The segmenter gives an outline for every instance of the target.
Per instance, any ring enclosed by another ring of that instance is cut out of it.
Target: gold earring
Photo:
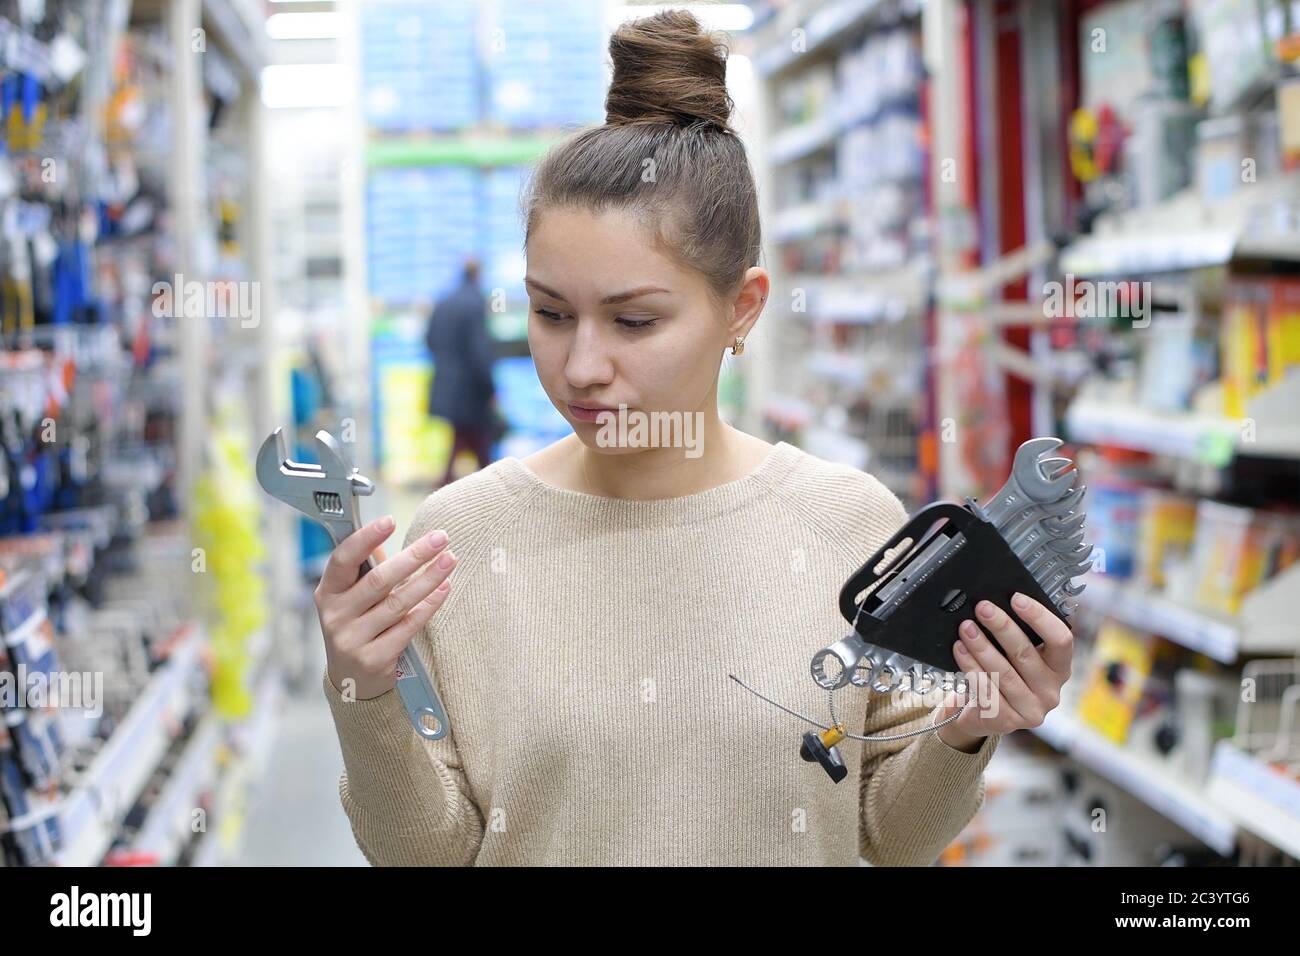
[[[744,349],[744,336],[737,337],[731,348],[733,355],[739,355],[743,353]]]

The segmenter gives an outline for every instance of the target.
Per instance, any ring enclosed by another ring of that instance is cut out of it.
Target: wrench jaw
[[[262,443],[257,456],[255,469],[259,484],[268,491],[276,485],[281,467],[287,460],[287,447],[282,428],[278,427]]]
[[[968,498],[968,505],[976,515],[994,526],[1063,615],[1069,616],[1078,606],[1068,599],[1082,592],[1084,585],[1075,585],[1072,580],[1090,567],[1091,546],[1084,546],[1084,513],[1078,510],[1086,493],[1086,485],[1076,483],[1078,473],[1071,458],[1048,456],[1063,444],[1058,438],[1044,438],[1027,441],[1017,451],[1007,483],[982,506]]]
[[[1009,543],[1036,522],[1041,522],[1048,531],[1055,531],[1049,519],[1074,520],[1083,521],[1075,514],[1088,489],[1086,484],[1070,490],[1066,496],[1056,501],[1033,504],[1025,503],[1011,510],[999,509],[992,503],[985,505],[976,514],[995,526],[999,532]]]
[[[331,475],[346,476],[354,496],[369,496],[374,492],[374,486],[371,480],[359,474],[359,470],[353,466],[338,440],[331,434],[323,429],[316,432],[315,439],[319,458],[326,474]]]
[[[1076,474],[1069,459],[1059,457],[1045,458],[1064,444],[1058,437],[1043,437],[1029,440],[1021,445],[1014,456],[1011,474],[1005,484],[983,506],[983,518],[1000,527],[1008,515],[1032,505],[1059,502],[1071,490]]]
[[[282,428],[277,428],[261,445],[256,462],[256,471],[259,483],[266,492],[323,525],[335,547],[361,525],[357,496],[373,494],[373,483],[352,466],[338,441],[324,429],[317,432],[315,439],[320,464],[293,461],[289,458],[287,441]]]

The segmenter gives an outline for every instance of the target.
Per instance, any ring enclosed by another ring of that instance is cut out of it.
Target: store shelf
[[[809,402],[791,396],[775,395],[763,405],[763,418],[785,429],[792,431],[802,428],[812,421],[814,409]]]
[[[22,624],[7,633],[0,634],[0,640],[9,647],[15,649],[22,648],[35,636],[39,634],[39,630],[48,618],[48,608],[39,606]],[[38,658],[41,653],[40,648],[34,643],[31,647],[25,649],[22,659],[31,660]]]
[[[193,680],[202,668],[200,652],[203,641],[201,629],[194,623],[187,625],[188,635],[178,644],[168,661],[155,672],[143,693],[59,808],[63,844],[55,859],[63,866],[92,866],[99,863],[117,835],[122,818],[138,798],[174,736],[173,728],[193,704],[190,692]]]
[[[847,386],[865,388],[867,373],[866,356],[858,354],[835,352],[813,352],[807,356],[806,363],[809,372],[819,377],[836,381]]]
[[[810,202],[788,207],[775,213],[769,233],[774,242],[789,242],[805,238],[834,225],[840,220],[836,202],[827,200]]]
[[[1294,595],[1300,592],[1300,564],[1293,564],[1281,573],[1259,585],[1245,596],[1238,615],[1230,616],[1195,607],[1095,573],[1086,577],[1087,587],[1082,598],[1109,616],[1137,628],[1154,633],[1227,664],[1233,663],[1243,656],[1300,654],[1300,636],[1293,624]]]
[[[842,127],[835,118],[825,118],[808,122],[782,130],[772,138],[768,151],[770,161],[775,165],[785,164],[797,161],[818,151],[833,146],[837,134]]]
[[[239,63],[245,74],[246,81],[252,84],[259,83],[261,70],[269,60],[262,15],[258,12],[255,0],[203,0],[202,7],[205,21],[215,32],[224,46]]]
[[[237,755],[225,771],[212,803],[209,819],[210,826],[200,841],[191,862],[194,867],[220,866],[228,863],[237,848],[242,835],[250,787],[266,764],[275,739],[281,698],[283,691],[277,674],[268,671],[259,682],[253,714],[246,722],[232,727],[232,734]]]
[[[161,866],[173,865],[183,845],[193,833],[193,814],[204,791],[209,788],[218,773],[217,758],[222,742],[222,723],[216,716],[210,714],[199,725],[146,819],[132,847],[136,853],[146,854]]]
[[[796,50],[789,36],[757,53],[754,58],[755,67],[760,73],[770,76],[786,69],[804,57],[821,52],[846,38],[855,29],[867,23],[872,15],[885,5],[885,0],[847,0],[826,5],[800,26],[804,30],[802,48]]]
[[[552,136],[510,136],[460,135],[435,137],[421,136],[379,136],[366,144],[364,154],[366,164],[371,167],[388,167],[448,165],[511,166],[536,162],[557,140]]]
[[[1180,232],[1152,229],[1131,235],[1097,236],[1081,239],[1061,252],[1061,272],[1078,276],[1135,275],[1192,269],[1224,264],[1232,258],[1237,238],[1234,232],[1223,230],[1199,230]]]
[[[1230,815],[1241,828],[1250,832],[1294,857],[1300,858],[1300,782],[1277,767],[1270,766],[1227,741],[1219,741],[1214,753],[1209,788],[1209,797]]]
[[[1214,203],[1205,203],[1194,189],[1189,189],[1156,206],[1100,219],[1093,233],[1069,245],[1060,254],[1060,272],[1077,276],[1129,276],[1222,265],[1239,258],[1262,258],[1300,261],[1300,237],[1257,228],[1251,220],[1251,212],[1270,202],[1300,199],[1300,175],[1289,174],[1249,185],[1233,195]]]
[[[791,275],[787,281],[788,288],[805,291],[807,315],[814,321],[850,324],[868,324],[880,321],[897,321],[920,309],[926,301],[926,262],[914,262],[896,269],[825,276],[804,273]]]
[[[1200,786],[1184,779],[1156,760],[1115,744],[1059,708],[1049,713],[1042,725],[1032,732],[1063,753],[1124,789],[1183,828],[1220,854],[1226,856],[1232,854],[1235,844],[1236,825],[1219,804],[1209,799]]]
[[[778,166],[798,161],[821,150],[834,148],[840,134],[854,126],[869,121],[880,115],[886,107],[894,104],[863,103],[850,99],[826,116],[786,128],[774,135],[768,149],[770,163]]]
[[[871,459],[871,452],[866,442],[831,428],[819,427],[808,427],[803,430],[801,444],[803,450],[824,460],[845,464],[864,471]]]
[[[1158,412],[1130,402],[1104,401],[1083,391],[1066,411],[1065,424],[1071,441],[1108,445],[1189,459],[1220,467],[1229,463],[1235,455],[1300,459],[1300,422],[1294,412],[1300,405],[1300,374],[1295,374],[1254,397],[1247,404],[1247,415],[1241,420],[1203,414]]]
[[[1166,598],[1097,574],[1090,574],[1086,577],[1087,587],[1081,598],[1101,612],[1125,624],[1163,636],[1183,646],[1204,654],[1226,664],[1236,662],[1242,641],[1240,627],[1236,620],[1183,605]]]
[[[1072,441],[1112,446],[1190,459],[1221,466],[1227,464],[1233,456],[1241,426],[1227,419],[1181,414],[1161,413],[1126,404],[1077,401],[1069,407],[1065,419],[1067,433]]]

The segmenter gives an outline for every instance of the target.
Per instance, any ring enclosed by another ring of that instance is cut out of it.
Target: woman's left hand
[[[1005,656],[970,619],[959,626],[959,638],[954,647],[954,657],[967,678],[966,695],[951,694],[939,712],[939,722],[960,711],[964,700],[973,694],[976,698],[963,710],[959,718],[940,728],[937,735],[950,746],[974,754],[987,736],[1041,726],[1047,713],[1059,705],[1061,688],[1072,674],[1073,638],[1070,627],[1036,601],[1018,593],[1011,600],[1017,615],[1042,638],[1042,645],[1036,647],[1008,614],[987,600],[977,603],[974,613],[1005,651]]]

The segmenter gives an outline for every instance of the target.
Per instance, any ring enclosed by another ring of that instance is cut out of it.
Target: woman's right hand
[[[405,649],[446,600],[456,559],[448,547],[448,536],[439,529],[426,534],[389,561],[379,551],[375,567],[358,580],[357,575],[362,564],[392,533],[396,524],[390,515],[369,523],[347,537],[332,551],[314,595],[325,642],[328,675],[335,688],[352,699],[364,700],[380,696],[397,685],[397,661]]]

